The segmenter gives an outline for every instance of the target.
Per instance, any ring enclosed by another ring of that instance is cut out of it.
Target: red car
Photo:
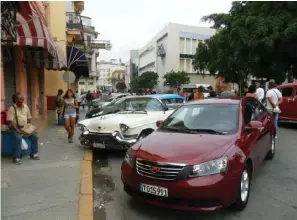
[[[216,98],[196,101],[185,104],[179,108],[163,122],[157,122],[158,129],[150,135],[138,142],[128,150],[121,167],[121,178],[124,185],[124,189],[128,194],[152,204],[183,210],[216,210],[226,207],[232,206],[239,210],[243,210],[247,206],[250,190],[250,182],[254,170],[259,167],[265,158],[272,159],[275,152],[274,126],[272,116],[260,102],[253,98],[245,98],[241,99],[233,98]]]
[[[284,121],[293,121],[297,122],[297,83],[287,83],[279,86],[278,89],[282,92],[283,100],[279,107],[280,107],[281,111],[280,115],[279,116],[279,120]]]

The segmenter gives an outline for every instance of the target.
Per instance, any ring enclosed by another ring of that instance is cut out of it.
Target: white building
[[[210,84],[215,87],[215,77],[207,75],[203,77],[197,74],[193,68],[192,63],[193,57],[196,51],[197,46],[199,42],[209,38],[215,34],[216,30],[211,28],[199,27],[170,23],[162,30],[150,41],[142,48],[139,51],[138,75],[140,75],[147,71],[153,71],[159,74],[159,83],[155,90],[160,92],[165,90],[163,77],[167,72],[174,71],[184,71],[188,73],[191,79],[190,83],[197,84]]]
[[[118,61],[115,59],[111,59],[110,61],[106,61],[102,60],[98,62],[97,63],[97,69],[99,73],[99,78],[97,83],[98,87],[102,88],[103,87],[111,87],[115,90],[116,83],[119,82],[125,82],[126,76],[125,78],[126,72],[126,68],[125,64],[120,61]],[[126,86],[128,87],[127,83]]]

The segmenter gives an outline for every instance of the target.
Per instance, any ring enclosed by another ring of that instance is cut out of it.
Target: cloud
[[[139,49],[142,47],[151,39],[167,24],[171,22],[190,25],[207,27],[209,24],[201,22],[201,17],[213,13],[217,13],[228,12],[231,6],[231,1],[223,0],[204,1],[190,0],[124,0],[113,0],[101,1],[89,0],[85,2],[85,9],[82,14],[92,18],[92,24],[100,34],[98,37],[99,40],[110,40],[113,46],[111,51],[100,50],[99,60],[103,59],[107,60],[113,58],[117,59],[122,58],[123,62],[129,60],[129,51],[133,49]]]

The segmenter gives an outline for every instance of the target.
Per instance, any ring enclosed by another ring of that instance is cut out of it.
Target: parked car
[[[92,100],[92,106],[96,108],[102,106],[106,106],[111,103],[111,102],[115,100],[116,101],[120,99],[129,95],[131,94],[127,94],[117,93],[116,94],[112,94],[110,98],[109,98],[105,101],[100,98]]]
[[[92,118],[105,115],[107,114],[111,114],[116,113],[122,110],[123,102],[127,102],[131,99],[137,98],[134,96],[126,96],[126,97],[118,99],[118,98],[105,105],[91,110],[86,114],[86,118]],[[148,97],[158,98],[159,99],[169,108],[170,108],[174,109],[178,107],[186,101],[185,97],[179,95],[173,94],[165,94],[163,95],[149,95]]]
[[[274,126],[272,116],[260,102],[253,98],[245,98],[241,99],[235,98],[220,98],[206,99],[187,103],[180,107],[164,121],[157,122],[159,128],[150,135],[138,142],[128,149],[121,167],[121,176],[125,191],[130,195],[155,205],[184,210],[215,210],[231,206],[241,210],[245,208],[248,202],[251,186],[250,182],[255,169],[257,169],[265,158],[272,159],[275,153]]]
[[[279,120],[282,121],[293,121],[297,122],[297,83],[288,83],[281,85],[277,88],[281,91],[283,97],[283,101],[280,105],[281,112],[279,116]]]
[[[198,89],[201,85],[204,89],[204,92],[203,90],[204,96],[205,98],[209,97],[209,91],[206,89],[211,85],[209,84],[185,84],[181,85],[181,88],[183,88],[183,91],[187,93],[189,97],[192,93],[193,93],[195,89]]]
[[[115,114],[110,114],[94,118],[84,120],[79,122],[82,132],[80,139],[81,145],[90,146],[96,148],[117,149],[126,149],[139,140],[149,135],[157,128],[156,121],[166,119],[175,109],[170,109],[159,99],[163,95],[156,96],[152,96],[137,96],[132,98],[128,98],[121,104],[121,111]]]

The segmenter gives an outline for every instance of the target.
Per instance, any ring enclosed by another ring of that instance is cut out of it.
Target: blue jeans
[[[22,154],[22,148],[21,150],[22,140],[22,136],[15,131],[12,131],[13,138],[12,142],[13,150],[13,157],[16,158],[20,158]],[[31,150],[30,154],[33,155],[38,153],[38,137],[35,135],[33,135],[29,137],[29,138],[31,142]]]
[[[279,113],[272,112],[273,116],[273,120],[275,127],[275,135],[277,135],[278,121],[278,119]]]

